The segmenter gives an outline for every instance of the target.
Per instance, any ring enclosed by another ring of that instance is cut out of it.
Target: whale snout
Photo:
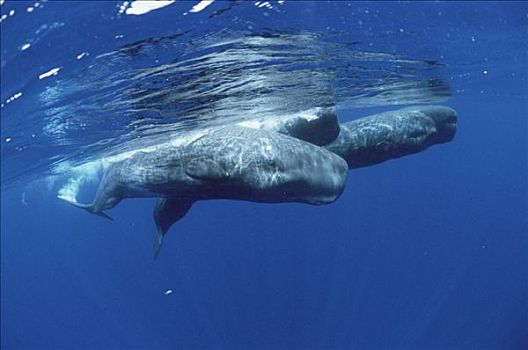
[[[313,155],[300,164],[300,166],[286,174],[284,186],[287,190],[285,191],[292,201],[300,202],[317,205],[328,204],[337,200],[344,190],[346,183],[348,171],[348,165],[344,159],[332,153],[322,149],[318,150],[321,153],[318,158]]]
[[[318,195],[318,201],[314,204],[326,204],[331,203],[338,199],[343,192],[346,185],[348,170],[348,165],[346,161],[338,155],[330,154],[331,159],[327,160],[328,169],[325,169],[325,189]]]
[[[454,137],[456,133],[457,129],[457,114],[455,110],[451,108],[444,106],[430,106],[423,111],[434,121],[437,132],[435,136],[435,142],[440,143],[445,143],[451,141]]]

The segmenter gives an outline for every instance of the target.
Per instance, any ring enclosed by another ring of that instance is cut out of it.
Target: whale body
[[[211,199],[234,199],[268,203],[297,202],[319,205],[330,203],[338,198],[345,186],[347,169],[369,166],[422,151],[430,146],[451,141],[456,133],[457,114],[452,108],[441,106],[415,106],[378,114],[339,124],[335,108],[320,108],[284,118],[258,119],[229,126],[202,131],[198,134],[178,142],[167,142],[156,147],[138,151],[130,157],[112,164],[107,168],[92,204],[81,204],[66,198],[61,199],[95,214],[110,218],[103,211],[113,207],[125,198],[144,197],[158,197],[153,214],[158,235],[155,246],[155,257],[159,252],[163,236],[175,222],[184,217],[195,201]]]
[[[415,106],[373,115],[341,124],[339,134],[336,139],[323,147],[346,160],[350,169],[374,165],[389,160],[420,152],[433,145],[449,142],[455,137],[457,125],[457,115],[454,109],[443,106]]]
[[[335,107],[316,108],[306,111],[281,117],[270,117],[247,121],[239,124],[249,127],[273,131],[297,138],[321,146],[345,159],[350,169],[370,166],[389,160],[420,152],[433,145],[449,142],[455,137],[457,125],[457,115],[455,110],[445,106],[430,105],[426,106],[414,106],[372,115],[343,123],[339,123]]]
[[[152,197],[161,197],[156,207],[154,216],[158,227],[158,251],[164,234],[173,223],[185,215],[195,201],[213,199],[232,199],[266,203],[296,202],[317,205],[330,203],[336,200],[344,190],[348,169],[346,162],[336,154],[307,142],[278,133],[236,126],[228,126],[210,132],[187,144],[175,146],[168,143],[149,152],[138,152],[129,158],[109,166],[100,182],[93,204],[83,204],[62,198],[71,204],[93,213],[108,217],[103,211],[112,208],[125,198]]]

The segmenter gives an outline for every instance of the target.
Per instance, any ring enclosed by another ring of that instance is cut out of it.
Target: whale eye
[[[275,167],[276,165],[276,163],[274,159],[270,158],[268,159],[267,160],[267,164],[271,167]]]

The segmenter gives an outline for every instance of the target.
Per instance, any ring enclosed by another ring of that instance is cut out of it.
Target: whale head
[[[454,137],[456,133],[457,127],[457,114],[455,110],[451,108],[444,106],[427,106],[421,108],[421,111],[432,119],[435,125],[436,133],[431,137],[433,138],[432,143],[445,143],[451,141]]]
[[[210,163],[203,171],[210,173],[212,168],[219,175],[216,182],[210,182],[208,194],[217,198],[234,199],[243,199],[252,201],[273,203],[284,202],[297,202],[313,204],[324,204],[333,202],[339,197],[345,187],[348,168],[347,163],[340,157],[331,152],[313,144],[274,132],[238,127],[229,127],[209,135],[203,146],[209,141],[208,155],[215,160],[213,167]]]

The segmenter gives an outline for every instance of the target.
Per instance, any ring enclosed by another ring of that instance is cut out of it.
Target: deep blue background
[[[527,45],[512,44],[510,39],[527,30],[527,6],[521,3],[372,4],[367,7],[395,20],[370,18],[372,26],[399,28],[404,19],[415,18],[412,28],[431,38],[421,56],[435,55],[430,49],[435,46],[451,70],[454,96],[447,104],[459,112],[459,128],[455,140],[422,153],[350,173],[346,191],[336,203],[321,208],[302,205],[268,205],[228,201],[199,202],[169,233],[158,261],[151,260],[154,225],[151,219],[152,200],[127,200],[112,211],[112,223],[63,204],[40,184],[2,185],[1,232],[1,346],[6,349],[87,348],[130,349],[210,348],[215,349],[523,349],[528,346],[527,141]],[[338,5],[319,10],[315,26],[324,27],[340,14]],[[292,26],[304,25],[296,14],[299,5],[287,4]],[[402,51],[420,55],[420,44],[402,41]],[[161,24],[154,12],[135,20]],[[344,120],[361,116],[345,110],[339,117]],[[438,23],[438,11],[452,19]],[[1,87],[17,85],[11,78]]]

